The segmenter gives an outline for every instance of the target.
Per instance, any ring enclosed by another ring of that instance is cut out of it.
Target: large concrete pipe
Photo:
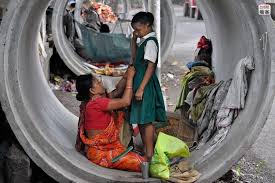
[[[173,46],[176,33],[176,21],[174,11],[171,0],[161,0],[160,16],[161,26],[161,57],[162,65],[165,66],[165,64],[164,64],[168,57],[169,52],[172,47]]]
[[[259,134],[267,118],[273,100],[274,88],[275,45],[275,26],[270,16],[262,16],[258,15],[258,4],[264,3],[264,1],[256,0],[252,1],[248,0],[237,1],[233,0],[214,0],[208,1],[200,0],[198,5],[202,12],[205,22],[207,32],[213,42],[214,54],[214,68],[217,80],[226,80],[232,77],[234,69],[240,59],[249,55],[254,57],[255,63],[255,69],[251,77],[249,91],[246,100],[246,106],[234,122],[230,132],[225,141],[211,154],[206,158],[202,158],[202,152],[208,148],[208,144],[200,151],[194,153],[193,158],[197,166],[204,175],[203,180],[209,182],[224,174],[226,170],[238,161],[249,149]]]
[[[84,66],[83,61],[84,63],[84,59],[76,53],[72,45],[67,38],[64,32],[64,26],[63,19],[65,8],[67,4],[68,0],[61,0],[55,2],[54,10],[52,20],[52,26],[54,42],[56,48],[59,54],[69,69],[76,74],[79,75],[90,72],[90,69]],[[82,2],[84,1],[80,0],[79,0],[77,4],[78,5]],[[76,13],[80,12],[78,6],[76,12]],[[79,34],[80,36],[80,30],[77,29]]]
[[[69,41],[64,33],[63,18],[64,13],[68,0],[61,0],[55,2],[54,11],[52,21],[53,36],[56,49],[66,65],[72,71],[77,75],[90,72],[90,69],[85,66],[84,65],[85,60],[80,56],[76,53],[72,45]],[[83,0],[77,0],[76,6],[75,17],[76,21],[77,21],[81,23],[83,21],[82,20],[80,16],[80,11]],[[127,12],[129,9],[128,1],[124,0],[124,7]],[[77,25],[76,27],[77,33],[81,39],[81,32]]]
[[[83,65],[84,59],[77,54],[73,48],[71,42],[70,44],[64,32],[63,21],[63,16],[66,5],[67,0],[61,0],[55,2],[54,12],[52,20],[52,25],[54,42],[57,50],[67,67],[71,69],[76,75],[78,75],[89,72],[91,71]],[[161,14],[164,23],[160,26],[163,33],[161,35],[161,41],[162,49],[161,47],[162,60],[165,60],[174,40],[175,30],[175,19],[173,11],[173,7],[170,5],[172,4],[170,0],[161,1],[162,6],[161,10]],[[77,7],[75,19],[78,21],[82,21],[79,15],[79,7]],[[125,0],[124,3],[125,9],[130,10],[130,2]],[[78,0],[77,5],[79,6],[83,0]],[[79,31],[76,32],[80,35]]]
[[[145,182],[138,174],[102,168],[91,163],[84,157],[75,151],[74,147],[77,125],[77,118],[68,111],[56,98],[50,89],[45,79],[39,61],[37,35],[39,31],[40,21],[50,0],[11,0],[1,26],[0,37],[0,84],[1,104],[12,129],[20,143],[31,158],[38,165],[48,174],[60,182],[110,182],[114,181],[125,182]],[[226,79],[231,77],[233,69],[239,59],[247,55],[255,57],[256,68],[251,77],[250,86],[246,106],[234,123],[229,134],[224,142],[214,151],[209,156],[202,158],[202,154],[207,145],[200,150],[193,153],[192,158],[202,175],[200,182],[211,182],[224,174],[248,149],[260,132],[269,113],[273,99],[275,74],[275,26],[270,17],[257,15],[257,4],[263,2],[258,0],[211,0],[199,2],[206,23],[207,29],[213,41],[214,47],[214,60],[215,70],[219,79]],[[159,182],[155,178],[146,181]]]

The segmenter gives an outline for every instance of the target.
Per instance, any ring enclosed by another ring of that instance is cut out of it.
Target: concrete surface
[[[45,79],[38,61],[37,42],[36,35],[38,34],[40,21],[49,1],[45,0],[35,1],[23,0],[19,1],[11,0],[4,20],[1,25],[0,38],[1,45],[0,50],[0,85],[1,103],[11,127],[27,154],[47,173],[60,182],[112,182],[116,181],[125,182],[144,182],[138,174],[106,169],[92,164],[74,150],[74,144],[77,122],[77,118],[64,107],[56,98],[49,88]],[[200,1],[201,9],[205,19],[207,31],[211,37],[215,46],[214,61],[218,78],[225,79],[231,76],[232,70],[239,59],[247,55],[255,56],[256,69],[252,75],[249,93],[247,97],[247,107],[239,116],[225,142],[214,152],[207,157],[202,159],[203,148],[192,155],[196,166],[203,175],[199,182],[211,182],[224,174],[249,148],[262,129],[268,115],[273,99],[274,83],[274,66],[275,55],[274,25],[270,17],[262,17],[257,15],[257,4],[264,1],[252,0],[244,0],[240,1],[230,0],[223,1],[218,0]],[[147,181],[158,182],[154,178]],[[267,38],[263,37],[267,31]]]
[[[256,157],[260,158],[264,163],[270,169],[272,174],[275,175],[275,155],[274,157],[275,151],[275,125],[275,100],[273,103],[271,112],[263,129],[261,133],[256,141],[253,145],[250,151],[256,155]]]

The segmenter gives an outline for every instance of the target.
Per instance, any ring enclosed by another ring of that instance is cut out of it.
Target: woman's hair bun
[[[90,99],[90,91],[89,91],[90,89],[93,85],[93,78],[92,74],[87,74],[85,75],[81,75],[77,77],[76,82],[76,89],[78,93],[77,92],[76,99],[79,101],[86,101]]]
[[[85,98],[86,97],[84,97],[79,93],[77,93],[76,98],[78,101],[86,101]]]

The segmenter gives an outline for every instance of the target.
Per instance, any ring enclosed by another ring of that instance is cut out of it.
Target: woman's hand
[[[129,66],[126,72],[127,74],[127,78],[133,79],[133,78],[135,74],[135,68],[133,66]]]
[[[135,97],[137,101],[141,101],[143,99],[143,95],[144,91],[143,89],[139,88],[135,94]]]
[[[128,70],[130,66],[129,65],[126,71],[123,76],[123,79],[127,79],[128,75]]]
[[[133,78],[135,74],[135,68],[133,66],[129,66],[127,70],[127,76],[126,85],[124,85],[124,93],[122,97],[123,98],[117,99],[113,99],[109,102],[108,107],[108,111],[110,111],[123,108],[128,106],[131,105],[132,98],[133,94]]]

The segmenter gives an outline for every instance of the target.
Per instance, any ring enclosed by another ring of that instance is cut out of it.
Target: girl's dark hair
[[[79,101],[88,101],[90,98],[90,93],[89,89],[93,86],[93,75],[91,74],[87,74],[85,75],[81,75],[76,78],[76,89],[78,93],[76,96],[76,99]]]
[[[131,22],[132,25],[139,22],[140,23],[145,24],[149,23],[149,26],[152,26],[154,22],[154,17],[152,13],[148,12],[137,12],[139,13],[135,14]]]

